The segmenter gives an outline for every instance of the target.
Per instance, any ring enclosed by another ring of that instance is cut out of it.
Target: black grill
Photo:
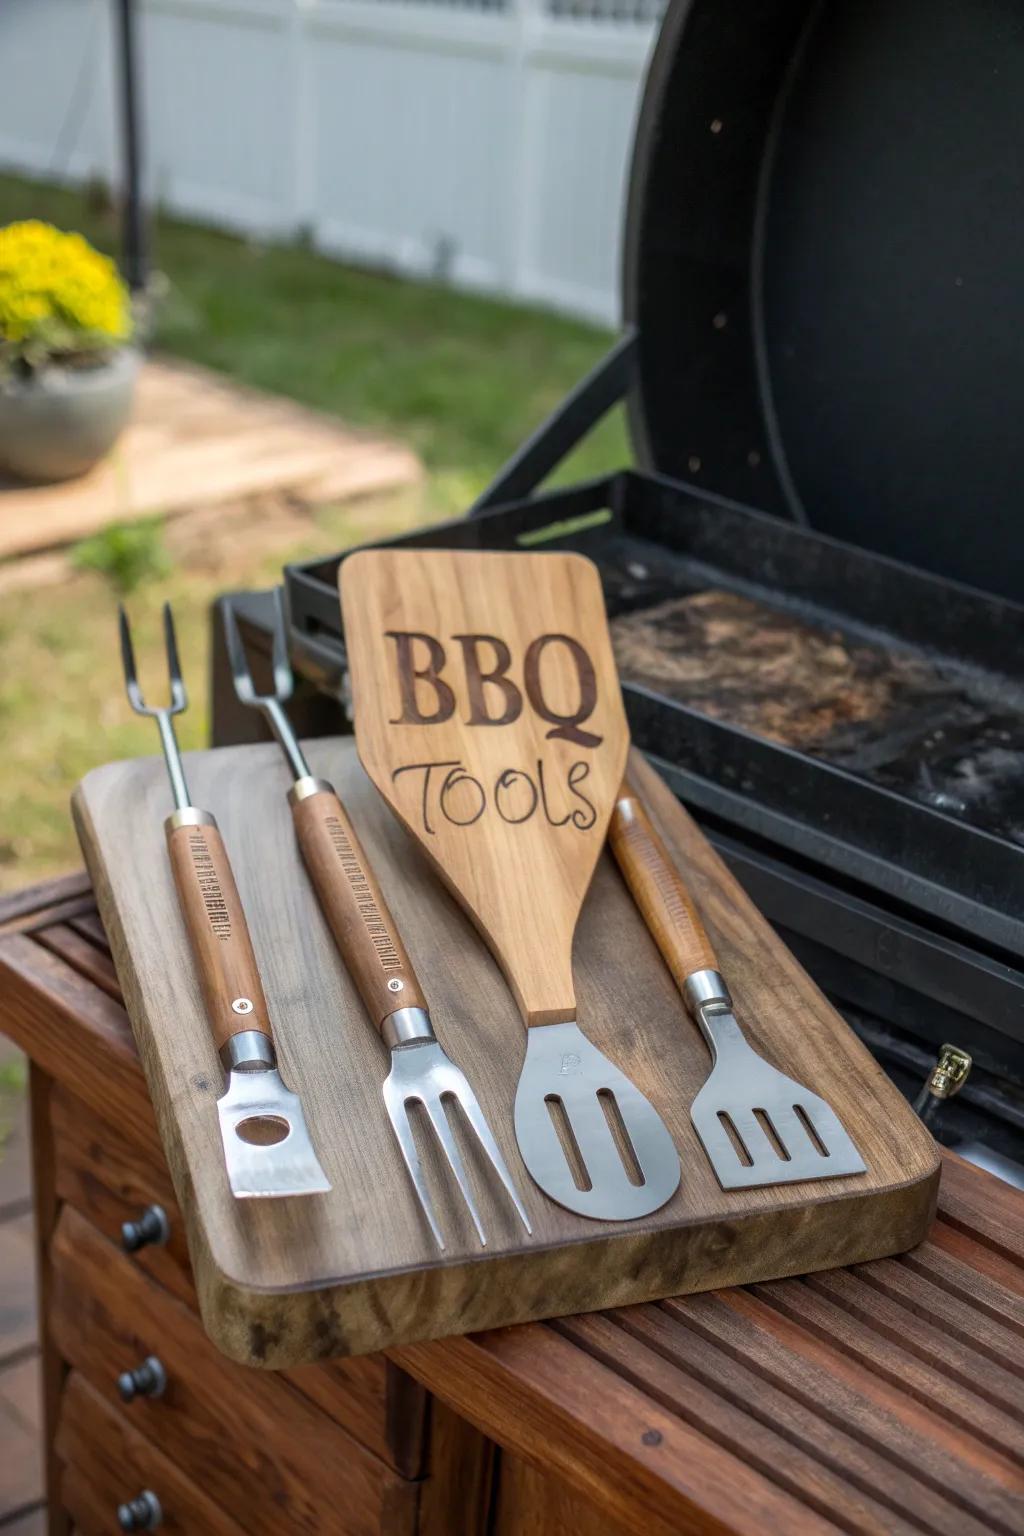
[[[666,15],[640,112],[625,224],[624,339],[501,473],[469,517],[395,541],[407,547],[578,549],[599,565],[613,623],[631,729],[792,947],[905,1089],[915,1092],[945,1040],[973,1054],[974,1075],[937,1124],[941,1137],[1024,1157],[1024,542],[1017,531],[1024,447],[1021,295],[1024,25],[1012,7],[900,0],[854,6],[797,0],[673,0]],[[338,728],[333,704],[345,668],[337,592],[338,557],[285,573],[296,665],[310,682],[296,706],[309,733]],[[536,488],[601,414],[626,398],[638,465],[604,480],[538,495]],[[215,732],[220,741],[247,736],[217,667]]]

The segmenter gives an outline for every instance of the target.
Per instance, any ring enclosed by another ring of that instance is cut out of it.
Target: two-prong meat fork
[[[165,822],[167,846],[180,906],[199,974],[208,1022],[227,1076],[227,1090],[217,1101],[220,1131],[231,1190],[237,1198],[299,1195],[325,1192],[331,1188],[313,1149],[298,1096],[286,1087],[279,1073],[267,1005],[248,928],[224,844],[213,815],[191,803],[172,718],[187,708],[170,606],[165,603],[163,612],[170,695],[167,707],[148,706],[139,688],[130,628],[123,607],[120,611],[120,637],[126,689],[133,711],[157,721],[175,808]]]
[[[382,1088],[385,1105],[410,1178],[438,1246],[445,1246],[425,1181],[408,1114],[409,1103],[422,1104],[470,1211],[481,1245],[487,1244],[484,1228],[445,1109],[444,1099],[455,1099],[530,1234],[532,1228],[502,1155],[464,1073],[449,1059],[434,1035],[426,1002],[392,916],[343,805],[330,782],[312,775],[283,707],[293,689],[279,589],[267,602],[267,617],[272,627],[272,691],[263,695],[256,690],[231,602],[223,602],[225,633],[236,695],[242,703],[261,710],[286,755],[294,780],[288,795],[301,852],[340,952],[367,1009],[391,1053],[391,1070]]]

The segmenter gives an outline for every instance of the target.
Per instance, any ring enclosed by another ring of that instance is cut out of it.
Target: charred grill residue
[[[616,659],[622,679],[647,687],[704,714],[861,775],[868,780],[1024,845],[1024,716],[986,698],[967,678],[913,655],[811,625],[783,611],[723,590],[706,590],[619,615],[611,624]]]

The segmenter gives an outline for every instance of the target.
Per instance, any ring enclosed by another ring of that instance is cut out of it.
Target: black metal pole
[[[148,268],[141,180],[141,145],[138,104],[137,52],[135,18],[135,0],[118,0],[117,10],[123,176],[122,203],[122,259],[126,279],[132,291],[137,292],[145,288]]]

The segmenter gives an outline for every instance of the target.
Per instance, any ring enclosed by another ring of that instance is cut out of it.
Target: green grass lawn
[[[526,436],[609,347],[610,333],[564,318],[340,265],[303,248],[262,246],[164,218],[153,227],[153,266],[168,279],[168,293],[157,310],[154,343],[159,348],[338,415],[351,424],[383,430],[413,446],[428,467],[439,510],[455,514],[469,502]],[[0,177],[0,222],[39,216],[65,228],[78,228],[98,246],[117,254],[117,220],[100,202],[70,191]],[[578,450],[561,475],[584,478],[622,465],[628,455],[623,421],[616,412]]]
[[[153,229],[154,266],[166,277],[167,290],[155,316],[154,345],[169,353],[212,367],[253,386],[286,395],[412,445],[427,466],[429,507],[439,517],[459,514],[516,447],[608,347],[609,334],[569,320],[341,266],[300,247],[265,247],[162,218]],[[96,570],[81,570],[56,589],[23,590],[0,597],[0,733],[5,743],[0,775],[0,889],[10,889],[74,866],[79,858],[67,808],[69,789],[89,767],[111,758],[156,750],[155,728],[131,715],[123,696],[115,634],[116,583]],[[131,594],[130,605],[143,653],[155,654],[160,603],[170,597],[175,607],[194,706],[181,727],[184,745],[200,746],[206,738],[206,615],[211,600],[226,588],[271,584],[285,561],[325,552],[372,535],[375,521],[344,507],[325,509],[277,550],[248,555],[242,539],[229,568],[210,569],[173,557],[173,542],[153,532],[155,558]],[[102,199],[0,177],[0,224],[32,216],[81,231],[103,249],[117,251],[117,223]],[[564,465],[559,478],[600,475],[628,458],[622,418],[616,413]],[[376,522],[382,532],[400,526],[409,509],[383,500]]]

